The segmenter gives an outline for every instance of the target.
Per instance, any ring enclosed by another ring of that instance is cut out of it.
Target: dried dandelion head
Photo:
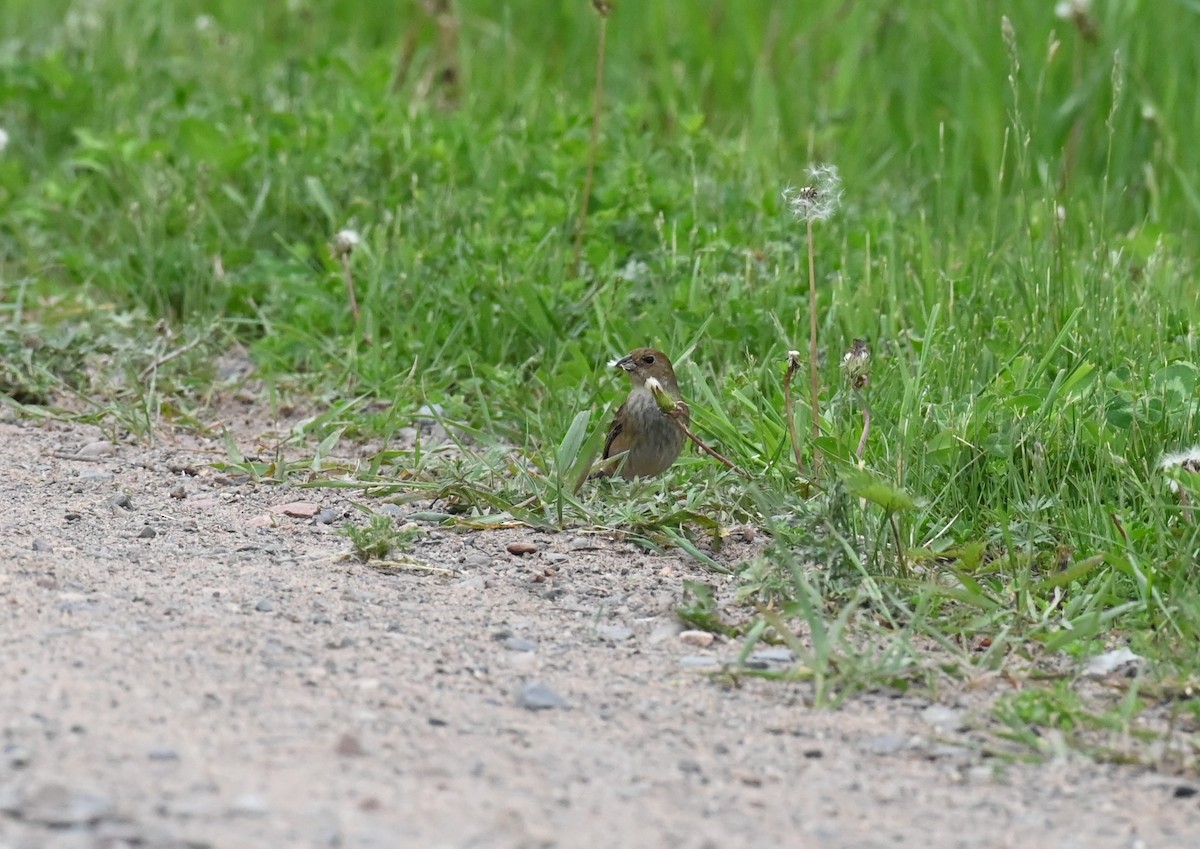
[[[862,389],[867,385],[869,378],[869,372],[871,361],[871,354],[866,340],[855,338],[842,360],[841,366],[851,387],[855,389]]]
[[[592,4],[594,9],[601,17],[606,18],[611,14],[612,8],[612,4],[604,0],[592,0]]]
[[[1092,12],[1092,0],[1063,0],[1055,5],[1054,10],[1055,17],[1062,20],[1071,22],[1085,39],[1090,42],[1096,41],[1098,37],[1098,26]]]
[[[1159,469],[1168,476],[1180,472],[1200,473],[1200,445],[1185,450],[1164,456],[1159,465]],[[1180,491],[1179,481],[1168,477],[1168,486],[1175,494]]]
[[[811,166],[808,171],[808,184],[800,189],[786,188],[783,192],[784,201],[797,218],[808,222],[823,221],[829,219],[836,211],[842,198],[841,180],[836,166],[827,164]]]
[[[357,231],[349,229],[345,229],[338,232],[335,236],[333,242],[333,252],[336,258],[347,257],[357,248],[361,241],[361,238]]]

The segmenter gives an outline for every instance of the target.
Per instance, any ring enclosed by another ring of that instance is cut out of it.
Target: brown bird
[[[632,384],[632,390],[616,414],[610,428],[603,452],[603,458],[612,462],[605,463],[597,474],[602,477],[617,474],[626,479],[656,476],[669,468],[680,454],[685,440],[684,435],[667,414],[662,411],[647,384],[647,380],[656,380],[669,397],[678,402],[682,400],[670,358],[654,348],[638,348],[626,356],[615,361],[612,365],[627,372]],[[679,417],[686,425],[691,419],[685,405]]]

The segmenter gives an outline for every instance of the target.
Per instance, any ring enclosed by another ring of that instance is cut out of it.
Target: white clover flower
[[[1176,470],[1196,473],[1200,473],[1200,446],[1195,446],[1180,452],[1165,455],[1159,465],[1159,470],[1169,475]],[[1172,492],[1176,493],[1180,491],[1179,483],[1175,480],[1169,478],[1168,486]]]
[[[783,198],[793,213],[798,219],[806,221],[824,221],[831,217],[837,209],[842,198],[841,180],[836,166],[827,164],[811,166],[808,171],[809,184],[799,189],[788,187],[783,191]]]
[[[336,234],[333,242],[334,254],[339,257],[348,256],[357,248],[361,241],[361,237],[357,231],[350,229],[343,229]]]
[[[3,153],[7,146],[9,142],[9,136],[7,132],[2,128],[0,128],[0,153]]]

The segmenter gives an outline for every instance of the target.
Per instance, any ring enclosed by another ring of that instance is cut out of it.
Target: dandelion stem
[[[360,324],[360,313],[357,301],[351,267],[350,252],[345,252],[340,257],[346,288],[351,309],[356,326]]]
[[[607,22],[610,9],[607,3],[592,0],[600,19],[598,41],[595,84],[593,98],[593,112],[589,146],[587,168],[581,201],[578,227],[574,247],[572,267],[572,276],[577,275],[580,267],[591,193],[593,185],[602,107],[605,64]]]
[[[820,437],[820,409],[819,402],[820,382],[817,358],[817,295],[815,275],[815,253],[812,217],[807,220],[807,241],[809,274],[810,314],[809,366],[811,383],[810,390],[811,412],[812,418],[811,431],[814,441]],[[820,469],[820,453],[814,442],[813,453],[814,476],[818,474]]]
[[[861,461],[865,452],[871,427],[872,413],[871,409],[862,391],[856,387],[854,391],[862,409],[864,423],[862,433],[857,447],[856,454],[857,459]]]
[[[792,351],[788,355],[788,364],[784,382],[785,412],[787,426],[797,470],[801,478],[805,478],[805,470],[802,450],[795,423],[795,405],[792,387],[794,377],[800,365],[800,357],[798,352]]]
[[[705,453],[722,463],[727,468],[747,479],[753,479],[751,475],[714,449],[709,446],[691,431],[684,419],[688,411],[688,407],[684,401],[677,401],[669,396],[657,381],[647,381],[647,385],[660,409],[667,418],[672,421],[676,428],[686,437]]]

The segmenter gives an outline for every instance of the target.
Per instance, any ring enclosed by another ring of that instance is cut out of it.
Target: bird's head
[[[677,391],[677,383],[672,364],[666,354],[653,348],[644,347],[636,349],[625,356],[613,361],[612,366],[623,370],[628,374],[634,387],[643,387],[648,379],[655,378],[667,391]]]

